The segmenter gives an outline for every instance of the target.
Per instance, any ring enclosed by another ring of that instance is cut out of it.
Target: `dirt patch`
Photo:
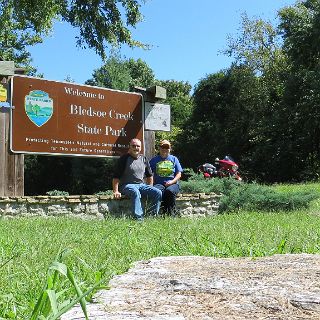
[[[98,320],[107,319],[114,320],[131,319],[157,320],[208,319],[247,319],[287,320],[292,319],[320,319],[320,255],[299,254],[295,255],[289,254],[254,259],[250,258],[217,258],[194,256],[172,257],[160,257],[138,262],[125,274],[114,277],[110,282],[111,290],[101,290],[95,297],[96,303],[88,305],[89,318]],[[62,320],[84,319],[81,309],[77,306],[62,317]]]

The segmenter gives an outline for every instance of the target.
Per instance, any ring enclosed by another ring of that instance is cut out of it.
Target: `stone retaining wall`
[[[103,219],[109,216],[114,216],[118,217],[127,216],[131,216],[130,211],[130,203],[128,199],[113,200],[113,196],[81,195],[79,196],[39,196],[7,197],[0,197],[0,217],[5,218],[25,216],[31,217],[34,216],[72,216],[82,218],[98,218]],[[212,193],[200,193],[196,194],[182,194],[177,197],[177,207],[181,216],[200,216],[215,215],[218,211],[220,195]]]

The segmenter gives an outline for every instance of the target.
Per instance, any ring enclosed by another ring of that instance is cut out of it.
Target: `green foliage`
[[[46,194],[50,196],[69,196],[69,193],[65,191],[55,190],[50,190],[52,191],[47,191]]]
[[[192,87],[190,83],[188,82],[172,80],[158,80],[157,79],[156,84],[165,88],[166,88],[167,92],[167,98],[173,98],[179,96],[186,96],[190,95],[190,94]]]
[[[225,53],[235,58],[235,62],[226,70],[213,74],[209,74],[196,85],[194,95],[194,109],[182,132],[178,135],[176,152],[185,166],[195,168],[201,163],[212,162],[214,158],[229,154],[239,163],[241,172],[251,181],[275,182],[296,181],[315,181],[319,179],[320,171],[320,112],[318,107],[320,102],[320,68],[319,63],[320,47],[319,33],[320,9],[319,0],[304,0],[279,11],[280,22],[278,27],[261,19],[251,20],[243,14],[241,30],[237,37],[230,39]]]
[[[165,139],[170,141],[172,145],[172,151],[174,154],[175,150],[175,142],[178,135],[181,134],[182,130],[182,129],[176,126],[171,126],[171,131],[169,132],[160,131],[156,131],[155,136],[155,142],[156,150],[159,145],[160,141]]]
[[[320,168],[320,112],[318,107],[320,100],[320,78],[319,73],[320,69],[319,62],[320,47],[319,43],[320,13],[320,6],[319,1],[309,0],[297,2],[295,6],[284,8],[279,12],[280,20],[280,29],[284,36],[284,50],[287,54],[290,67],[287,74],[286,89],[283,96],[283,105],[281,110],[282,126],[284,132],[282,141],[281,148],[286,148],[286,153],[294,154],[294,166],[290,173],[295,174],[299,180],[315,180],[319,178]]]
[[[146,62],[141,59],[140,58],[136,60],[132,58],[129,59],[124,61],[124,65],[126,66],[129,71],[131,79],[130,78],[129,89],[131,91],[133,91],[135,86],[146,88],[150,87],[150,86],[154,85],[155,79],[154,73],[152,69],[148,66]]]
[[[177,138],[177,151],[181,159],[182,163],[189,167],[195,168],[201,164],[207,162],[212,163],[216,157],[222,158],[227,154],[231,155],[235,160],[239,159],[250,150],[252,136],[255,132],[256,123],[254,114],[260,107],[263,104],[261,95],[256,95],[260,88],[260,83],[251,69],[244,66],[239,67],[234,65],[231,69],[209,75],[200,81],[195,88],[194,97],[194,108],[192,114],[187,122],[183,131]]]
[[[33,74],[36,70],[30,66],[31,60],[31,56],[27,48],[34,45],[42,42],[42,36],[30,28],[29,29],[27,22],[17,16],[13,3],[13,1],[1,1],[0,6],[0,53],[1,59],[8,61],[14,61],[18,66],[27,68],[27,74]]]
[[[247,14],[242,14],[242,22],[240,35],[236,38],[229,36],[228,39],[228,47],[223,52],[227,55],[234,58],[239,65],[245,65],[255,71],[255,72],[263,74],[269,69],[276,65],[277,63],[285,58],[282,49],[282,41],[279,33],[274,25],[269,21],[265,21],[260,18],[251,20],[248,18]]]
[[[320,198],[319,192],[312,190],[296,190],[289,192],[285,192],[277,191],[274,187],[262,185],[255,183],[250,183],[240,182],[234,179],[216,179],[204,179],[202,175],[194,174],[188,178],[188,181],[181,181],[181,186],[182,192],[190,193],[203,192],[212,192],[223,195],[220,202],[219,212],[231,212],[240,210],[255,211],[253,210],[264,211],[286,211],[304,209],[309,207],[312,201]]]
[[[284,49],[288,54],[289,57],[295,68],[306,68],[308,69],[313,68],[318,65],[318,54],[320,50],[320,43],[319,45],[320,37],[319,31],[320,23],[320,4],[318,0],[306,0],[297,2],[294,6],[284,8],[279,11],[280,23],[279,27],[284,36]]]
[[[147,47],[147,46],[133,39],[129,28],[134,27],[142,20],[142,16],[139,10],[141,5],[145,1],[135,0],[107,1],[99,0],[94,2],[79,0],[75,1],[61,0],[39,0],[35,1],[23,0],[9,0],[0,2],[0,17],[4,27],[0,30],[6,29],[8,37],[16,37],[14,41],[10,40],[6,45],[14,44],[16,49],[26,51],[26,47],[35,43],[41,42],[43,35],[47,35],[52,29],[53,23],[56,19],[64,21],[70,24],[79,30],[79,35],[77,38],[77,45],[81,47],[86,47],[93,48],[104,59],[107,43],[114,47],[120,44],[126,44],[132,47]]]
[[[106,190],[111,188],[111,183],[114,166],[114,159],[104,158],[70,157],[63,157],[55,156],[53,157],[43,156],[25,155],[25,195],[43,195],[52,190],[63,190],[71,194],[93,194],[101,190]]]
[[[171,106],[171,122],[172,124],[181,128],[184,128],[185,124],[190,117],[192,113],[194,105],[193,103],[193,99],[189,96],[183,95],[178,95],[178,96],[170,98],[169,98],[164,102]]]
[[[105,158],[93,158],[77,157],[72,159],[71,163],[72,167],[71,172],[71,178],[69,182],[69,189],[72,194],[93,194],[101,190],[106,190],[111,188],[112,184],[112,178],[114,169],[115,159]]]
[[[221,199],[220,208],[221,211],[229,211],[245,210],[252,211],[250,210],[277,211],[301,210],[309,207],[312,201],[319,198],[319,194],[311,191],[307,192],[303,191],[298,191],[291,193],[285,193],[277,192],[270,187],[256,184],[239,184],[235,187],[229,189],[227,194]]]
[[[42,319],[46,319],[50,320],[59,319],[61,315],[70,309],[79,301],[86,320],[88,319],[85,300],[82,292],[79,286],[76,281],[72,272],[66,264],[62,263],[63,258],[67,251],[63,251],[59,253],[55,261],[49,266],[48,273],[48,277],[44,288],[34,308],[30,319],[33,320]],[[65,299],[60,306],[58,300],[64,292],[63,285],[63,281],[61,281],[61,276],[67,278],[70,282],[74,289],[77,295],[77,299],[68,303]]]
[[[187,179],[183,178],[180,182],[181,190],[182,193],[202,193],[200,192],[208,193],[213,192],[218,194],[222,193],[223,189],[223,183],[225,179],[204,179],[202,174],[198,174],[194,172],[191,168],[187,168],[183,170],[187,172]]]
[[[171,121],[172,125],[180,128],[184,127],[186,122],[190,117],[194,107],[193,100],[190,93],[192,86],[187,82],[171,80],[156,80],[156,84],[167,89],[167,99],[163,103],[169,104],[171,107]]]
[[[114,52],[107,60],[103,66],[93,72],[92,79],[87,80],[85,84],[125,91],[132,91],[135,86],[142,87],[148,87],[154,84],[154,74],[151,68],[141,59],[135,60],[131,58],[127,60],[122,58],[119,54]]]
[[[70,188],[69,187],[71,179],[71,157],[60,157],[58,156],[52,157],[36,155],[25,155],[25,164],[24,162],[25,170],[25,195],[44,195],[47,191],[56,189],[57,190],[64,190],[70,192]]]
[[[108,190],[104,191],[100,191],[94,194],[99,196],[100,195],[105,196],[103,195],[108,196],[112,196],[113,195],[113,191],[111,190]]]
[[[111,56],[102,67],[98,69],[93,72],[93,78],[86,81],[86,84],[95,86],[104,87],[112,89],[116,89],[124,91],[128,91],[129,87],[129,84],[131,80],[130,73],[126,66],[124,65],[123,61],[121,61],[119,57],[115,56]]]

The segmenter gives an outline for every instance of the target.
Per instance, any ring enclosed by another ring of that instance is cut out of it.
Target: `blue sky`
[[[202,78],[209,74],[230,66],[232,60],[219,52],[226,48],[228,35],[235,36],[238,32],[241,25],[241,14],[246,12],[249,18],[260,17],[265,20],[269,19],[273,21],[276,17],[276,12],[282,7],[295,4],[296,0],[227,0],[223,1],[213,0],[147,0],[141,11],[145,18],[133,31],[134,38],[154,47],[150,50],[122,48],[121,53],[124,57],[144,60],[153,70],[157,79],[164,80],[170,80],[187,81],[193,86]],[[91,77],[93,70],[98,68],[102,65],[102,61],[93,50],[77,48],[75,38],[77,31],[68,25],[61,23],[56,23],[53,33],[41,44],[35,46],[30,50],[33,58],[33,65],[38,68],[38,72],[43,73],[45,79],[63,81],[69,75],[77,84],[82,84]]]

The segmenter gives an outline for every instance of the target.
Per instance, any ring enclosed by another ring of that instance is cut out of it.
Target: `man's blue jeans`
[[[160,190],[152,186],[142,183],[140,184],[127,184],[121,187],[119,191],[131,199],[132,208],[134,216],[139,220],[141,220],[143,216],[143,211],[141,201],[142,197],[146,198],[147,202],[146,212],[151,215],[158,215],[160,207],[162,194]]]

